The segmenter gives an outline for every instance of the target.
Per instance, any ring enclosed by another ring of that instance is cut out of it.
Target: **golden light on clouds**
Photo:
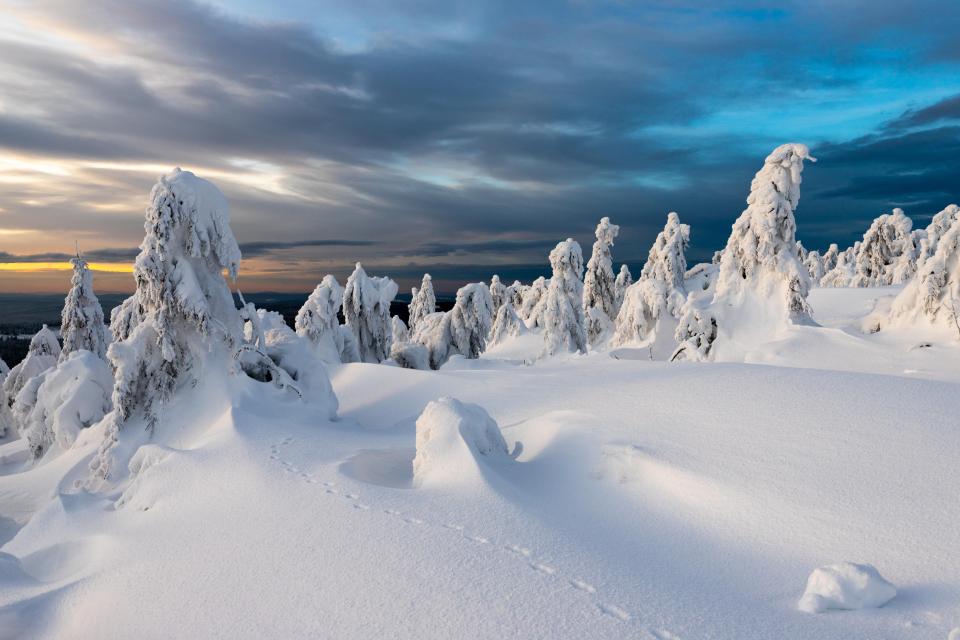
[[[74,268],[70,262],[0,262],[0,271],[9,271],[25,273],[38,272],[61,271],[70,271]],[[133,273],[133,264],[132,263],[90,263],[89,268],[95,272],[116,273]]]

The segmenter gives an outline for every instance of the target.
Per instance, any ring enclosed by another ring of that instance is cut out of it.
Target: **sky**
[[[328,272],[343,281],[358,260],[373,275],[390,275],[406,290],[427,270],[445,292],[491,275],[528,280],[548,271],[547,253],[559,241],[573,236],[589,254],[597,221],[605,215],[621,226],[613,257],[638,273],[655,236],[672,210],[693,228],[688,262],[706,259],[723,245],[765,155],[782,142],[804,142],[819,161],[806,167],[797,216],[798,236],[809,249],[851,245],[879,214],[900,206],[921,227],[945,205],[960,200],[960,11],[954,2],[807,1],[770,3],[493,0],[246,0],[214,3],[185,0],[0,0],[0,292],[58,292],[69,287],[65,261],[78,245],[95,269],[98,291],[132,291],[131,264],[143,235],[143,216],[152,184],[177,165],[215,182],[231,202],[232,225],[245,257],[238,286],[246,291],[309,291]]]

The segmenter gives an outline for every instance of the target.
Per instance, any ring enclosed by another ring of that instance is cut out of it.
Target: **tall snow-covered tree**
[[[622,264],[619,272],[616,278],[614,287],[615,295],[615,307],[618,314],[623,303],[626,291],[633,283],[633,279],[632,274],[626,264]]]
[[[357,263],[354,271],[348,279],[344,293],[343,308],[347,327],[351,330],[358,346],[362,362],[379,363],[389,358],[392,334],[390,318],[390,304],[396,295],[398,288],[394,281],[385,277],[368,277],[361,264]]]
[[[544,329],[544,355],[551,355],[562,351],[587,353],[587,341],[582,304],[583,296],[583,284],[580,277],[583,272],[583,260],[580,244],[569,238],[556,246],[549,255],[552,271],[550,283],[538,306],[541,310],[537,312],[538,322]]]
[[[501,306],[509,301],[508,289],[501,281],[498,275],[493,275],[489,287],[489,292],[491,296],[493,307],[493,312],[495,315]]]
[[[410,331],[414,331],[417,325],[422,319],[436,311],[436,300],[431,278],[430,274],[424,274],[420,289],[413,288],[411,301],[408,307],[408,322]]]
[[[592,345],[598,342],[610,331],[616,310],[615,278],[612,267],[611,248],[619,232],[619,226],[611,223],[609,217],[602,217],[595,231],[596,240],[593,245],[591,257],[587,264],[583,290],[583,302],[587,339]]]
[[[685,252],[689,245],[690,231],[689,225],[681,224],[677,213],[670,211],[665,227],[658,235],[648,254],[648,259],[641,272],[640,279],[652,279],[662,282],[669,287],[684,292],[684,276],[686,272],[686,265]]]
[[[41,329],[31,340],[26,357],[10,370],[3,381],[3,388],[8,406],[12,406],[20,392],[30,380],[40,375],[45,371],[56,366],[61,350],[57,336],[44,324]]]
[[[61,317],[61,336],[63,343],[59,358],[62,363],[75,350],[86,350],[105,360],[107,348],[110,342],[104,322],[103,310],[93,290],[93,278],[87,263],[79,255],[71,260],[73,267],[73,275],[71,281],[71,288],[66,298]]]
[[[901,265],[897,276],[902,279],[911,277],[914,269],[914,248],[911,234],[912,221],[897,207],[891,214],[884,214],[875,219],[864,236],[855,260],[855,270],[850,286],[857,287],[885,286],[894,284],[896,265],[905,251],[908,255],[907,265]]]
[[[810,285],[809,274],[797,256],[794,212],[799,202],[801,178],[804,160],[814,161],[805,144],[789,143],[776,148],[765,160],[764,165],[753,179],[746,209],[733,225],[731,234],[721,257],[718,278],[712,299],[708,304],[705,296],[688,299],[677,330],[676,338],[681,344],[674,358],[711,356],[713,342],[709,336],[720,338],[727,332],[735,332],[742,321],[759,316],[768,318],[768,328],[783,323],[810,321],[810,310],[806,299]],[[702,330],[704,335],[690,336],[690,330]]]
[[[10,371],[9,367],[4,360],[0,357],[0,437],[3,437],[10,430],[14,428],[13,418],[4,388],[4,383]]]
[[[355,342],[350,331],[340,324],[338,314],[342,307],[344,290],[333,275],[328,274],[321,281],[298,312],[295,318],[296,333],[310,340],[316,346],[320,359],[329,363],[357,361],[357,357],[353,353]]]
[[[242,340],[243,323],[223,274],[224,270],[235,281],[241,261],[240,251],[230,227],[229,207],[222,193],[213,184],[179,168],[161,178],[152,190],[146,212],[145,237],[134,264],[135,292],[113,311],[111,325],[115,340],[108,350],[108,357],[116,373],[112,396],[113,408],[108,417],[104,441],[91,466],[95,478],[108,479],[113,472],[112,452],[124,427],[132,418],[141,417],[151,433],[159,421],[161,408],[178,388],[201,379],[206,363],[220,360],[216,366],[225,366],[222,360],[230,357]]]
[[[524,291],[520,310],[518,315],[531,327],[541,326],[538,311],[541,307],[541,302],[546,293],[548,286],[547,279],[541,276],[534,280],[532,284]]]

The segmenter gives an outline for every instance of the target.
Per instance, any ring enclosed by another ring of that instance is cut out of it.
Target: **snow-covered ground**
[[[944,638],[960,623],[960,351],[955,336],[887,331],[867,336],[860,324],[889,289],[814,289],[809,300],[818,326],[791,326],[772,342],[744,352],[746,364],[649,362],[646,348],[627,348],[525,364],[543,348],[541,335],[524,334],[471,361],[456,357],[435,373],[364,363],[329,367],[340,408],[336,423],[291,394],[240,376],[207,379],[176,398],[166,414],[164,445],[147,445],[134,458],[132,481],[117,494],[93,494],[77,488],[101,439],[100,426],[84,430],[74,448],[34,466],[21,439],[0,446],[0,561],[0,638],[642,638],[817,639]],[[480,405],[494,418],[515,458],[449,451],[455,466],[413,482],[417,419],[427,404],[445,395]],[[841,562],[871,564],[898,589],[896,597],[882,608],[809,614],[796,607],[814,568]]]

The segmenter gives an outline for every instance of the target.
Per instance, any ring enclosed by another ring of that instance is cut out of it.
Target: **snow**
[[[823,566],[813,571],[808,579],[804,594],[798,604],[798,609],[808,613],[820,613],[829,609],[853,610],[882,607],[897,595],[897,589],[880,575],[873,565],[844,562]]]

